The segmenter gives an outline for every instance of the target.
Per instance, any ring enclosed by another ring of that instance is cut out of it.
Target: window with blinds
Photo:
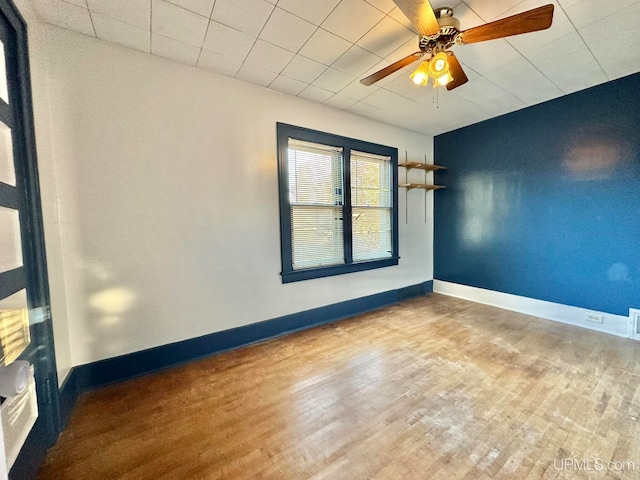
[[[278,146],[282,267],[283,283],[390,266],[398,264],[397,175],[397,149],[284,124],[278,124]]]
[[[392,257],[392,231],[391,220],[392,208],[391,157],[356,151],[351,151],[350,158],[351,185],[352,225],[352,253],[354,262],[388,257]]]
[[[288,144],[289,194],[291,214],[292,261],[294,270],[344,263],[343,200],[343,187],[342,148],[289,139]]]

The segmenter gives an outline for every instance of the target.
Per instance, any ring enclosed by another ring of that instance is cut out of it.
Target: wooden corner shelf
[[[431,185],[415,183],[405,183],[403,184],[399,184],[398,187],[403,188],[407,188],[407,190],[414,189],[423,189],[428,191],[431,190],[446,188],[445,186],[437,185]]]

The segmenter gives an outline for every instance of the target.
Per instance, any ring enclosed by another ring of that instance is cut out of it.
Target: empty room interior
[[[640,38],[640,0],[535,0],[0,0],[0,400],[0,479],[635,479],[640,478]]]

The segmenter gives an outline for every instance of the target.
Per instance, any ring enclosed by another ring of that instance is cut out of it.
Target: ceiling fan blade
[[[416,52],[372,74],[360,80],[360,83],[364,85],[369,86],[375,83],[391,74],[420,59],[422,55],[422,52]]]
[[[413,24],[421,35],[433,35],[438,33],[440,28],[430,3],[426,0],[394,0],[394,2],[398,7]]]
[[[446,85],[447,90],[451,90],[460,86],[467,83],[468,79],[461,66],[457,58],[453,52],[447,51],[446,53],[448,57],[449,70],[453,78],[453,80]]]
[[[554,7],[553,3],[544,6],[489,23],[468,29],[460,33],[457,40],[465,44],[475,43],[515,35],[546,29],[550,27],[552,22]]]

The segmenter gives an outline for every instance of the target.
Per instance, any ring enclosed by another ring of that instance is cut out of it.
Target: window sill
[[[398,265],[400,257],[390,257],[384,259],[360,262],[350,264],[346,264],[323,267],[281,272],[282,279],[282,283],[289,283],[299,281],[325,277],[369,270],[391,266]]]

